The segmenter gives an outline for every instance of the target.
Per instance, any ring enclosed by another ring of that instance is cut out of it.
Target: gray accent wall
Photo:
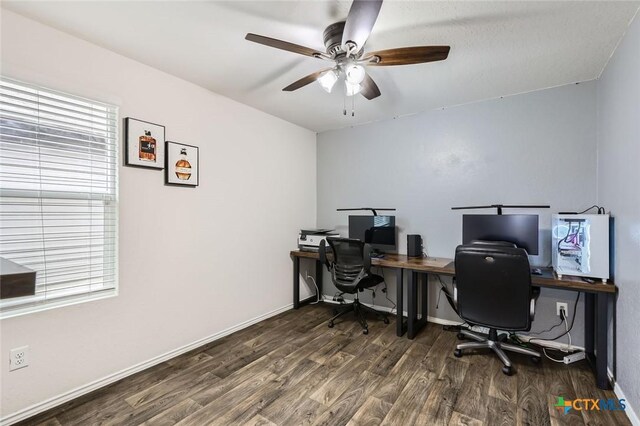
[[[348,212],[335,212],[337,208],[368,206],[397,208],[396,219],[399,228],[398,251],[406,254],[406,234],[422,234],[428,256],[453,257],[455,248],[461,241],[462,212],[450,210],[454,206],[495,204],[551,204],[551,210],[512,210],[508,213],[539,213],[541,255],[532,257],[532,265],[550,265],[550,214],[560,211],[582,210],[596,203],[596,82],[592,81],[450,108],[435,110],[391,120],[321,133],[317,139],[317,226],[335,228],[343,235],[347,236]],[[568,302],[571,315],[577,293],[544,289],[541,295],[532,332],[548,329],[559,322],[554,310],[556,301]],[[430,285],[429,316],[452,321],[460,320],[442,296],[437,310],[438,286]],[[572,341],[574,345],[583,346],[583,309],[579,301]],[[395,278],[391,271],[385,271],[390,297],[395,302]],[[324,294],[332,296],[336,291],[324,273]],[[379,290],[374,301],[376,305],[392,306]],[[543,336],[558,336],[565,327],[557,327]],[[371,303],[371,295],[367,292],[363,300]]]
[[[638,328],[640,320],[640,113],[640,19],[636,16],[597,84],[598,202],[610,211],[615,221],[615,236],[614,279],[619,289],[615,322],[617,341],[616,375],[619,387],[623,392],[629,404],[635,409],[636,415],[640,414],[640,335]]]

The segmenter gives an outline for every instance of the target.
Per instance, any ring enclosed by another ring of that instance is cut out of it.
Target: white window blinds
[[[6,317],[51,307],[104,297],[117,294],[117,137],[118,111],[116,107],[27,85],[1,77],[0,82],[0,256],[37,271],[35,295],[0,300],[0,317]]]

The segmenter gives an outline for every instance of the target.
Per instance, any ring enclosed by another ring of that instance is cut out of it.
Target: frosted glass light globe
[[[360,84],[364,79],[366,74],[364,68],[360,65],[355,64],[351,64],[346,67],[345,72],[347,82],[354,84]]]
[[[360,84],[353,84],[348,81],[345,80],[346,95],[348,96],[352,96],[358,94],[361,90],[362,88]]]
[[[318,82],[326,92],[331,93],[332,89],[339,78],[337,74],[334,70],[330,70],[317,80]]]

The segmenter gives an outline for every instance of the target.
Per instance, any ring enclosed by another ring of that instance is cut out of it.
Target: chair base
[[[363,334],[368,334],[368,325],[365,316],[367,312],[375,314],[378,319],[381,319],[385,324],[389,324],[389,320],[385,314],[379,312],[374,309],[360,303],[356,293],[354,301],[348,305],[329,320],[328,327],[333,328],[335,320],[353,311],[355,315],[363,330]]]
[[[498,337],[495,329],[490,329],[489,336],[486,337],[467,330],[460,330],[460,335],[468,337],[477,341],[458,344],[454,353],[455,357],[461,357],[464,349],[491,349],[500,359],[504,365],[503,372],[508,375],[511,375],[513,371],[512,363],[505,353],[504,350],[531,356],[531,360],[535,363],[539,362],[541,358],[541,354],[534,350],[511,344],[504,342]]]

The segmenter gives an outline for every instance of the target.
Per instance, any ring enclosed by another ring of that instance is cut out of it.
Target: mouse
[[[539,268],[532,268],[531,270],[531,274],[534,275],[542,275],[542,270]]]

